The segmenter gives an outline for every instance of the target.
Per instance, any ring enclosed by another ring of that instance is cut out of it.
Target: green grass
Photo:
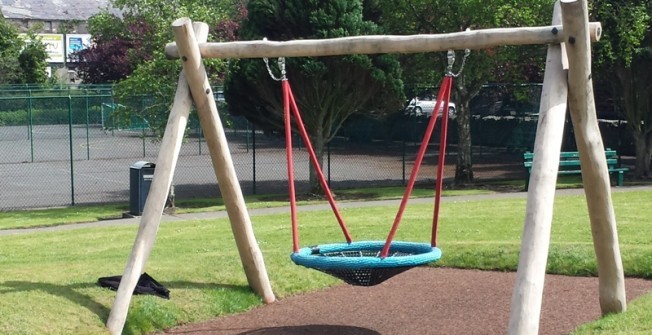
[[[138,227],[134,226],[118,226],[4,236],[0,236],[0,316],[0,334],[107,334],[104,326],[116,292],[96,287],[97,277],[122,274]],[[262,303],[248,288],[227,219],[198,221],[166,222],[161,225],[146,271],[171,290],[171,301],[149,296],[133,296],[125,334],[142,334],[182,323],[197,322],[221,315],[248,310]],[[525,206],[524,198],[483,201],[446,202],[441,211],[440,245],[444,253],[440,266],[514,271],[517,265]],[[291,247],[289,214],[251,217],[275,293],[281,298],[338,284],[337,279],[294,265],[289,259]],[[560,196],[556,200],[548,270],[554,273],[577,275],[596,275],[596,269],[585,200],[580,196]],[[626,275],[652,278],[652,250],[649,246],[652,227],[649,223],[649,205],[652,200],[652,192],[638,191],[612,194],[618,220],[621,248]],[[354,239],[384,239],[396,211],[392,206],[342,209]],[[340,241],[344,240],[330,211],[300,212],[301,245]],[[639,319],[652,320],[652,299],[646,298],[630,307],[638,316],[627,313],[599,321],[602,325],[588,325],[585,334],[637,334]],[[411,241],[429,241],[432,205],[413,204],[407,208],[397,239]],[[610,328],[612,324],[631,324],[625,328]]]
[[[581,175],[559,175],[557,178],[557,189],[577,188],[581,188],[583,187]],[[485,183],[488,185],[498,186],[505,187],[509,187],[515,190],[524,190],[525,184],[524,180],[517,180],[503,180],[489,181]]]
[[[4,211],[0,213],[0,229],[30,228],[52,226],[85,222],[93,222],[107,219],[120,218],[123,212],[127,211],[128,206],[117,204],[109,204],[107,205],[77,206],[72,207],[31,210]]]
[[[0,212],[0,229],[16,229],[55,226],[59,225],[98,221],[123,217],[123,213],[128,212],[129,208],[128,204],[108,204],[106,205],[84,205],[60,208],[8,211]],[[403,194],[404,187],[380,187],[377,188],[336,190],[338,201],[349,201],[370,199],[379,200],[400,198]],[[200,198],[180,201],[176,203],[176,213],[191,213],[221,211],[226,210],[222,198]],[[287,195],[253,195],[244,197],[249,209],[289,206]],[[493,192],[488,190],[444,190],[443,195],[450,196],[472,194],[485,194]],[[415,188],[411,197],[424,197],[433,196],[433,188]],[[307,197],[298,201],[299,205],[312,203],[327,202],[321,199]]]
[[[573,334],[576,335],[595,335],[599,334],[620,335],[645,335],[649,334],[652,327],[652,316],[650,310],[652,306],[652,293],[648,293],[628,305],[628,309],[626,313],[609,315],[596,321],[590,323],[579,327]]]

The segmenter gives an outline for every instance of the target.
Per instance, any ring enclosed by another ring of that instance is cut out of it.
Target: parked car
[[[405,109],[405,114],[408,115],[420,116],[431,117],[437,102],[436,100],[420,100],[417,96],[409,101],[407,106]],[[456,108],[455,103],[449,102],[448,107],[448,114],[449,118],[455,118],[456,114]],[[439,116],[442,116],[444,105],[443,101],[439,111]]]

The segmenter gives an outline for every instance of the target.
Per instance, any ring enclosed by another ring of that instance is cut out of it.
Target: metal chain
[[[268,58],[263,58],[264,61],[268,72],[272,79],[276,81],[280,81],[287,80],[286,73],[285,62],[285,58],[283,57],[279,57],[277,61],[278,66],[281,73],[280,77],[276,77],[273,72],[269,64],[269,62]],[[263,41],[267,41],[267,38],[263,38]]]
[[[287,80],[285,66],[285,58],[283,57],[279,57],[277,63],[281,73],[280,77],[275,76],[269,64],[269,62],[268,58],[263,58],[264,61],[266,65],[268,72],[272,79],[279,81]]]
[[[455,53],[453,50],[449,50],[448,53],[447,58],[448,56],[448,62],[447,75],[451,76],[455,78],[459,76],[460,76],[464,69],[467,59],[470,55],[470,49],[465,49],[465,53],[463,57],[462,63],[457,73],[453,73],[453,65],[455,61]]]
[[[458,77],[463,72],[467,59],[470,55],[470,49],[465,49],[465,53],[463,58],[462,63],[457,74],[452,75],[455,77]]]

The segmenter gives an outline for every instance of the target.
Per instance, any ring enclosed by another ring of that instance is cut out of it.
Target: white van
[[[436,100],[421,100],[417,97],[410,100],[405,110],[405,114],[407,115],[422,116],[431,117],[434,109],[437,102]],[[456,107],[454,103],[449,102],[448,111],[449,118],[455,118],[456,114]],[[444,106],[443,101],[439,113],[441,117]]]

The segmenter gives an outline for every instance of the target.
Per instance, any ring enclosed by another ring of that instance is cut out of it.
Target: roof
[[[90,17],[96,14],[109,6],[109,0],[0,0],[0,11],[6,19],[26,19],[51,21],[70,20],[80,20],[85,21]]]

